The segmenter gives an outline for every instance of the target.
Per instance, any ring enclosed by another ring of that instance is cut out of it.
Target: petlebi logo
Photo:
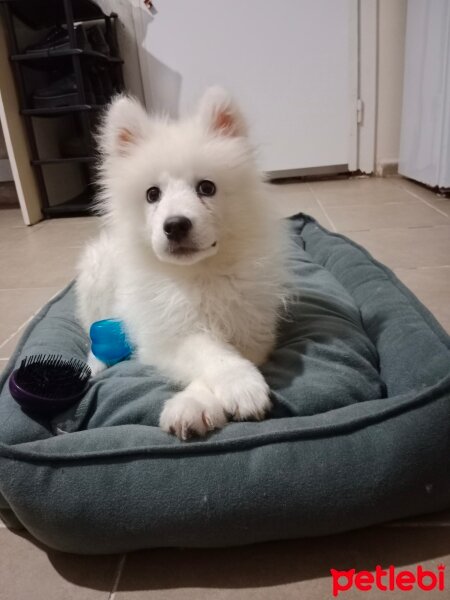
[[[380,565],[376,565],[375,572],[365,571],[358,571],[351,569],[346,571],[342,570],[331,569],[332,583],[332,592],[334,597],[344,593],[349,590],[355,588],[361,591],[369,591],[375,588],[386,593],[389,598],[389,592],[397,590],[407,592],[413,590],[421,590],[424,592],[435,590],[445,592],[445,564],[439,564],[435,570],[425,569],[420,565],[411,569],[400,570],[391,565],[387,568],[383,569]]]

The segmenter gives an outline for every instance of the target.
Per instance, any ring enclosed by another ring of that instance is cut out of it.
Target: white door
[[[356,168],[357,137],[356,132],[357,64],[357,0],[351,0],[198,0],[162,0],[154,2],[156,10],[152,15],[148,13],[139,27],[142,33],[141,52],[141,65],[147,108],[169,111],[174,117],[192,108],[204,89],[210,84],[219,84],[229,89],[236,97],[249,119],[252,138],[257,145],[260,167],[267,172],[286,172],[338,165],[349,170]]]

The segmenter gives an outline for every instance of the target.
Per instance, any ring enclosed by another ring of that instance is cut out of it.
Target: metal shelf
[[[95,156],[82,156],[78,157],[65,157],[59,158],[37,159],[30,161],[32,165],[49,165],[54,164],[79,163],[86,163],[88,164],[95,163],[97,159]]]
[[[93,215],[92,209],[93,205],[93,191],[87,189],[78,195],[60,204],[46,207],[43,208],[43,212],[46,217],[58,217],[81,216]]]
[[[86,50],[78,48],[68,48],[70,49],[58,50],[52,50],[50,49],[38,52],[17,54],[10,55],[11,60],[25,63],[29,62],[31,63],[38,60],[59,59],[76,55],[88,58],[93,58],[116,64],[123,64],[123,59],[119,57],[115,57],[91,50]],[[48,68],[48,61],[41,68]]]
[[[98,112],[105,109],[111,90],[118,92],[124,89],[122,66],[123,62],[117,42],[117,14],[106,15],[92,0],[0,0],[8,33],[9,53],[20,99],[20,110],[27,132],[31,156],[41,196],[42,211],[45,217],[54,217],[91,214],[94,190],[92,165],[96,160],[96,155],[89,155],[93,144],[93,132],[98,122]],[[33,118],[53,118],[66,115],[71,119],[71,127],[83,141],[85,156],[42,157],[39,153]],[[45,107],[33,107],[32,102],[33,91],[36,87],[34,81],[39,73],[32,73],[31,69],[63,70],[74,77],[77,95],[67,94],[67,98],[54,98],[62,103],[72,101],[76,104],[46,108],[44,102],[35,103]],[[50,203],[45,175],[49,176],[50,169],[46,170],[46,165],[71,165],[78,169],[87,187],[82,193],[57,205]],[[43,32],[57,25],[67,25],[69,47],[51,50],[50,48],[31,53],[23,52],[17,38],[17,18],[32,28]],[[78,47],[75,23],[100,20],[113,55]],[[100,81],[97,86],[86,78],[88,68],[95,67],[108,74],[108,87]],[[32,81],[34,85],[26,85]]]
[[[93,105],[83,104],[79,104],[81,105],[76,105],[52,108],[33,108],[21,109],[21,114],[28,116],[58,116],[74,112],[91,111],[96,111],[101,110],[105,108],[106,104]]]
[[[13,14],[27,25],[33,29],[40,29],[66,23],[66,14],[63,0],[0,0],[0,2],[9,5]],[[106,16],[100,8],[100,7],[90,0],[77,0],[73,12],[73,21],[78,22],[85,22],[103,20]],[[111,13],[110,18],[117,18],[117,14]]]

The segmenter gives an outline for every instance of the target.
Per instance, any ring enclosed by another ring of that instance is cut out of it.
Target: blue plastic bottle
[[[108,366],[111,366],[119,362],[128,358],[133,352],[133,348],[128,340],[121,320],[117,319],[104,319],[106,320],[97,321],[92,324],[90,328],[91,348],[93,355]]]

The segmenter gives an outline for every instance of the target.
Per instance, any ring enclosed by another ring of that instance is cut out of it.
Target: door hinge
[[[364,105],[362,100],[361,99],[357,99],[356,106],[356,110],[357,124],[361,124],[363,120],[363,113]]]

